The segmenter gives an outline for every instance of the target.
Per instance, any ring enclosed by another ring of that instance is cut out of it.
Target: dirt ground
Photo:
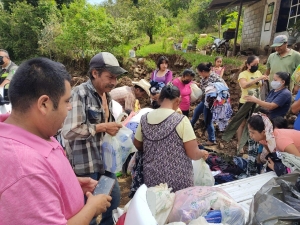
[[[119,186],[120,184],[121,196],[120,207],[124,207],[130,200],[130,198],[128,197],[130,190],[131,180],[132,182],[131,176],[125,174],[118,178]]]
[[[225,73],[223,77],[229,87],[231,99],[232,108],[234,112],[233,117],[238,110],[239,99],[241,91],[237,81],[238,76],[239,72],[239,68],[230,65],[226,65]],[[132,84],[132,80],[138,80],[143,78],[149,80],[151,72],[144,63],[143,59],[140,64],[138,61],[133,63],[124,65],[129,72],[129,76],[124,76],[118,80],[117,88],[124,85],[131,86]],[[212,149],[214,151],[223,156],[230,157],[236,155],[236,151],[237,141],[235,137],[228,143],[222,140],[221,139],[223,132],[220,132],[216,126],[215,128],[215,132],[218,145]],[[178,76],[180,72],[186,68],[190,68],[191,66],[188,62],[179,55],[171,55],[166,57],[170,58],[169,59],[169,67],[173,72],[174,76]],[[131,176],[125,174],[118,178],[121,191],[121,199],[120,208],[127,204],[129,200],[128,195],[130,190],[131,180]],[[203,131],[204,123],[201,116],[199,120],[195,126],[195,132],[198,142],[201,143],[207,141],[207,132]],[[72,80],[72,86],[75,86],[87,80],[89,78],[86,76],[79,76],[80,73],[75,73]],[[291,127],[295,119],[295,115],[288,114],[287,117],[288,122]],[[140,102],[142,107],[149,107],[150,103],[150,99],[146,99]],[[197,102],[191,106],[189,117],[192,117],[194,108],[197,106]],[[260,62],[265,64],[268,56],[260,56]],[[154,54],[149,56],[152,60],[156,61],[160,55]],[[135,74],[136,67],[140,73]],[[246,59],[246,56],[242,56],[241,59]],[[195,81],[199,81],[198,76]]]

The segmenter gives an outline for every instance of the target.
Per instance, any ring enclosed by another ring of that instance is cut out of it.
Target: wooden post
[[[240,19],[242,11],[243,2],[242,1],[244,0],[240,0],[240,5],[239,12],[237,20],[237,24],[235,34],[235,36],[233,50],[233,56],[237,55],[236,54],[236,47],[238,34]]]

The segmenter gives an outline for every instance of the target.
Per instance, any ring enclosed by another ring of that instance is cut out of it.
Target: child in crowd
[[[215,64],[213,68],[212,67],[212,71],[213,71],[217,74],[222,78],[224,73],[225,67],[222,66],[222,64],[223,60],[221,56],[217,56],[215,59]]]

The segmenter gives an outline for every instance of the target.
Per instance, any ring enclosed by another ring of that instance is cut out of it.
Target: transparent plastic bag
[[[194,185],[197,186],[213,186],[215,182],[215,180],[209,167],[207,163],[202,159],[194,161],[192,161],[193,166],[194,178]]]
[[[212,209],[221,211],[223,224],[238,225],[243,225],[245,222],[245,214],[243,209],[223,190],[219,188],[215,187],[205,187],[195,186],[197,187],[192,187],[181,190],[175,193],[175,201],[171,212],[168,219],[169,223],[174,222],[183,222],[187,224],[201,216],[205,216]]]
[[[123,126],[118,132],[115,136],[112,136],[107,133],[104,135],[102,143],[102,156],[104,167],[104,169],[110,172],[115,173],[122,171],[122,166],[125,162],[130,153],[135,150],[131,137],[133,133],[132,130],[129,129]],[[117,121],[121,118],[123,118],[124,114],[122,113]]]

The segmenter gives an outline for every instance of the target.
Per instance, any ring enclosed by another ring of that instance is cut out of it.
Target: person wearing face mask
[[[134,144],[138,151],[143,153],[143,172],[144,182],[149,188],[160,184],[161,183],[167,183],[173,192],[194,186],[192,160],[197,160],[202,158],[206,160],[208,156],[208,152],[204,150],[199,149],[195,134],[191,125],[187,117],[179,114],[175,112],[180,103],[180,91],[176,86],[169,84],[162,88],[159,96],[160,108],[152,111],[142,116],[135,135]]]
[[[11,80],[18,67],[15,63],[11,61],[9,55],[7,51],[3,49],[0,49],[0,64],[1,68],[0,75],[0,87],[2,87],[6,84],[10,83]]]
[[[254,96],[250,96],[248,95],[243,98],[248,102],[252,102],[257,104],[266,110],[268,117],[271,119],[278,117],[278,116],[283,117],[285,116],[289,109],[291,104],[292,95],[290,91],[288,89],[290,82],[290,76],[288,73],[284,72],[278,72],[274,75],[272,83],[271,84],[272,89],[268,95],[265,101],[263,101],[259,99]]]
[[[195,76],[195,74],[192,70],[188,69],[186,69],[185,71],[184,69],[182,76],[174,79],[172,83],[173,83],[173,85],[179,88],[181,96],[181,101],[179,107],[181,110],[183,115],[187,116],[189,115],[189,111],[191,100],[191,85],[192,81]]]
[[[242,72],[239,74],[238,81],[241,88],[241,97],[239,103],[239,111],[242,110],[242,106],[246,103],[245,96],[250,95],[247,93],[252,93],[258,97],[259,97],[260,88],[262,85],[262,81],[268,79],[268,76],[262,74],[258,69],[259,62],[259,58],[253,55],[248,57],[241,69]],[[238,142],[237,144],[238,148],[238,152],[243,153],[243,151],[240,147],[240,143],[243,131],[244,131],[246,120],[253,112],[255,108],[255,104],[254,103],[250,109],[251,110],[246,110],[245,113],[244,118],[239,126],[237,130],[237,138]]]
[[[274,74],[278,72],[278,71],[285,72],[292,74],[300,63],[300,53],[292,49],[288,48],[287,43],[288,39],[286,35],[279,35],[274,38],[273,45],[270,47],[274,47],[276,51],[269,56],[267,62],[267,66],[266,75],[269,75],[270,80],[274,80],[273,79]],[[294,82],[291,80],[289,88],[290,91],[293,91],[294,86]],[[272,87],[270,84],[270,89],[272,89]]]

